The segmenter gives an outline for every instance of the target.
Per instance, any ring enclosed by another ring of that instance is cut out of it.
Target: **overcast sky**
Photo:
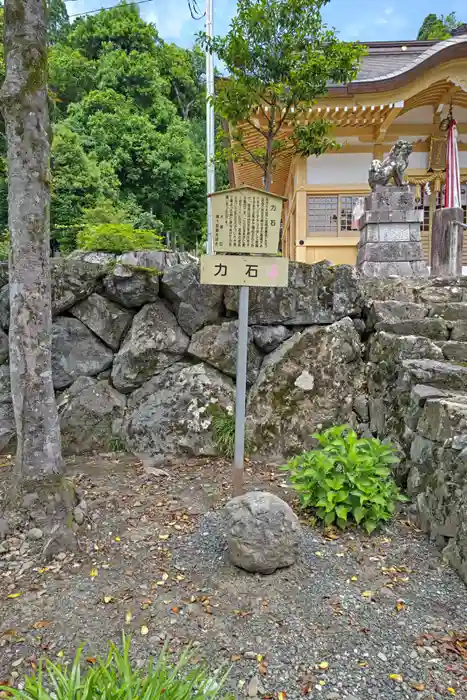
[[[437,0],[331,0],[324,13],[327,22],[338,31],[341,38],[348,40],[375,41],[382,40],[404,40],[415,39],[419,28],[425,16],[431,12],[435,13],[456,11],[458,18],[467,21],[467,0],[449,0],[446,8]],[[152,0],[140,5],[141,15],[148,20],[155,22],[162,37],[168,41],[172,41],[185,46],[192,46],[194,39],[194,35],[204,27],[203,21],[195,21],[191,19],[186,0]],[[236,6],[235,0],[214,0],[214,32],[220,34],[225,33]],[[71,0],[66,4],[70,15],[116,4],[115,0]],[[204,0],[198,0],[203,7]]]

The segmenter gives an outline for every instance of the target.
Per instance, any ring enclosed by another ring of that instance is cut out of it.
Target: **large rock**
[[[118,432],[125,408],[125,398],[105,381],[98,381],[90,377],[80,377],[66,390],[62,393],[57,401],[57,405],[59,412],[62,443],[62,448],[65,454],[80,454],[86,452],[108,451],[112,449],[112,442]]]
[[[277,496],[266,492],[253,491],[232,499],[224,507],[225,526],[230,560],[237,566],[247,571],[271,575],[276,569],[290,566],[296,562],[299,552],[300,528],[298,519],[288,504]]]
[[[113,353],[109,348],[97,339],[93,333],[79,320],[71,317],[60,317],[52,324],[52,370],[55,389],[62,389],[68,387],[80,376],[96,376],[112,365]]]
[[[10,444],[15,437],[16,433],[13,409],[11,397],[10,374],[10,368],[8,364],[4,364],[0,366],[0,451],[3,452]]]
[[[281,325],[276,326],[252,326],[253,338],[257,347],[265,353],[269,353],[276,349],[281,343],[289,338],[293,335],[293,330]]]
[[[222,315],[224,288],[221,286],[201,285],[199,275],[199,264],[194,262],[188,265],[181,264],[173,267],[165,272],[161,284],[161,293],[173,306],[178,322],[185,332],[190,336],[204,326],[217,321]]]
[[[0,290],[0,326],[4,331],[8,331],[9,325],[10,312],[9,299],[9,284],[5,284]]]
[[[159,295],[159,275],[157,270],[137,268],[126,264],[118,264],[113,269],[103,280],[103,287],[105,295],[110,299],[118,303],[127,308],[137,308],[142,306],[147,303],[151,303],[157,300]]]
[[[120,345],[123,336],[130,326],[133,316],[130,312],[122,310],[120,307],[96,293],[94,293],[71,308],[70,313],[81,321],[96,335],[115,351],[117,351]]]
[[[175,317],[162,300],[146,305],[134,318],[132,326],[115,358],[112,370],[112,382],[116,388],[124,393],[128,393],[140,386],[154,375],[173,364],[182,358],[189,345],[189,338],[178,325]]]
[[[57,316],[70,308],[78,301],[85,298],[95,291],[99,281],[105,273],[106,267],[102,264],[93,264],[84,262],[79,259],[58,258],[51,261],[51,282],[52,312],[53,316]],[[0,326],[6,331],[9,327],[10,312],[9,297],[9,285],[5,285],[0,291]]]
[[[105,263],[95,264],[78,260],[72,260],[65,258],[53,259],[51,266],[52,290],[52,312],[54,316],[61,314],[70,308],[78,301],[85,298],[95,291],[99,281],[105,273],[107,268]]]
[[[8,359],[9,353],[9,345],[8,336],[0,327],[0,364],[4,363]]]
[[[189,354],[210,364],[231,377],[236,377],[236,358],[238,339],[238,321],[229,321],[218,325],[211,325],[205,327],[193,335],[188,349]],[[257,377],[262,360],[262,355],[253,342],[253,333],[249,328],[248,333],[247,376],[247,383],[251,385]]]
[[[289,284],[287,288],[266,288],[254,287],[250,289],[249,306],[249,322],[254,325],[275,325],[279,324],[294,325],[329,324],[346,316],[358,315],[362,307],[362,300],[358,275],[352,267],[344,265],[331,267],[325,262],[310,265],[291,261],[289,265]],[[238,288],[226,288],[225,303],[227,310],[238,313]]]
[[[124,427],[124,438],[129,449],[138,455],[157,457],[165,455],[180,455],[195,456],[216,454],[216,448],[212,431],[211,407],[220,407],[232,413],[234,402],[234,389],[232,381],[210,366],[203,364],[191,365],[187,363],[176,363],[153,378],[132,394],[128,402],[127,418]]]
[[[351,421],[354,398],[362,391],[364,366],[361,355],[362,350],[359,337],[350,318],[346,318],[329,326],[307,328],[303,333],[297,333],[264,359],[259,375],[249,394],[247,423],[254,445],[264,455],[282,457],[299,452],[312,446],[311,433],[320,428]]]
[[[122,264],[138,268],[144,268],[162,272],[180,263],[187,264],[196,260],[193,256],[185,253],[180,253],[165,251],[143,250],[125,253],[117,257],[117,262]]]

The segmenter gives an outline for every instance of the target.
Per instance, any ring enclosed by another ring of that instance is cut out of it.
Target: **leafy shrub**
[[[154,231],[142,229],[135,229],[132,224],[120,223],[110,223],[85,227],[78,234],[77,240],[79,249],[90,251],[98,251],[119,254],[139,250],[165,250],[163,240],[160,236],[156,235]]]
[[[36,675],[26,678],[23,690],[0,686],[0,689],[22,700],[93,700],[100,698],[108,698],[114,700],[132,700],[138,698],[145,700],[155,700],[159,698],[166,700],[213,700],[221,697],[221,691],[225,678],[209,675],[204,667],[195,667],[189,668],[191,661],[190,653],[185,651],[177,665],[171,662],[165,649],[161,652],[156,663],[150,661],[145,668],[137,669],[133,668],[129,655],[131,642],[123,637],[123,651],[112,644],[106,660],[98,659],[94,665],[82,673],[81,668],[82,647],[78,651],[70,668],[46,660],[44,670],[40,664]]]
[[[399,462],[393,446],[372,438],[359,438],[349,426],[338,426],[312,436],[320,443],[318,448],[301,454],[290,460],[282,469],[289,472],[293,488],[297,491],[303,509],[313,509],[317,517],[327,525],[335,523],[342,528],[347,525],[349,518],[364,526],[367,532],[371,533],[380,523],[390,519],[394,513],[396,502],[407,499],[401,495],[392,477],[391,466]]]

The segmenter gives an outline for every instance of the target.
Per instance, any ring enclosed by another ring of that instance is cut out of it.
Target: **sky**
[[[324,10],[323,14],[328,24],[337,30],[340,37],[345,40],[375,41],[384,40],[405,40],[416,39],[418,30],[425,16],[432,12],[437,14],[455,11],[458,19],[467,21],[467,7],[466,0],[449,0],[446,8],[437,0],[331,0]],[[161,36],[166,40],[188,47],[192,46],[196,33],[204,29],[204,20],[196,21],[191,18],[187,0],[151,0],[140,5],[141,15],[147,20],[155,23]],[[214,34],[225,34],[228,29],[230,19],[235,14],[236,0],[213,0],[214,8]],[[70,15],[117,4],[116,0],[68,0],[67,5]],[[204,8],[204,0],[199,0],[200,5]]]

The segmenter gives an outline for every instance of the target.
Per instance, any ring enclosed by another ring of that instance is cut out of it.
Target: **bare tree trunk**
[[[5,0],[5,43],[6,77],[0,96],[6,125],[9,193],[9,227],[11,238],[10,271],[10,363],[11,387],[17,434],[17,474],[24,479],[36,479],[60,472],[62,468],[60,432],[51,371],[51,288],[49,258],[50,254],[50,177],[49,162],[50,152],[47,83],[46,0]]]

